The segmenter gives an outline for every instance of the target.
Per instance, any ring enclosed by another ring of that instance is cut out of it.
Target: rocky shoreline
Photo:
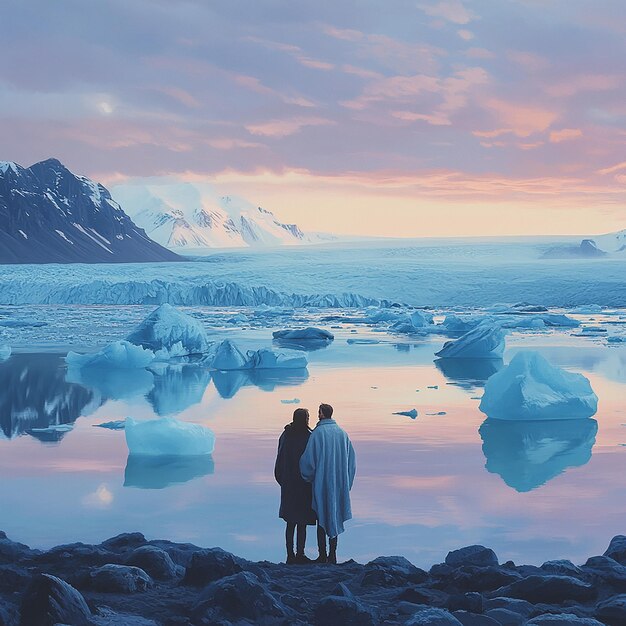
[[[580,567],[566,560],[549,561],[538,567],[499,562],[495,552],[483,546],[469,546],[449,553],[444,563],[434,565],[428,572],[418,568],[402,557],[380,557],[364,565],[351,561],[336,565],[292,565],[250,562],[217,548],[207,549],[160,540],[148,541],[139,533],[122,534],[97,545],[77,543],[40,551],[10,540],[0,531],[0,626],[141,626],[268,625],[372,626],[378,624],[487,626],[496,624],[546,626],[607,624],[613,626],[626,624],[626,536],[614,536],[604,555],[591,557]]]

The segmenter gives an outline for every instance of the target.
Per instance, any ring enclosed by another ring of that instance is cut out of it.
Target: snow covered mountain
[[[229,196],[219,196],[203,187],[187,183],[155,186],[124,185],[114,188],[113,194],[127,209],[137,224],[142,227],[153,240],[171,249],[200,252],[204,249],[236,247],[257,247],[308,244],[334,240],[333,236],[305,233],[295,224],[287,224],[280,221],[269,211],[242,199]]]
[[[138,227],[112,198],[106,188],[84,177],[75,175],[56,159],[49,159],[25,168],[13,162],[0,162],[0,263],[141,262],[179,260],[177,255],[154,242]]]
[[[593,237],[592,238],[597,247],[606,252],[626,252],[626,229],[617,232]]]

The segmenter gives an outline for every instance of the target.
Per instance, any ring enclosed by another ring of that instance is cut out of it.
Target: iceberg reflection
[[[211,373],[207,368],[192,364],[157,364],[150,367],[154,375],[154,385],[147,395],[147,399],[156,413],[161,416],[166,416],[178,414],[190,407],[201,402],[206,389],[211,380]]]
[[[44,442],[59,442],[70,428],[49,428],[73,423],[79,416],[91,413],[102,404],[102,398],[100,394],[65,379],[64,363],[62,356],[51,354],[14,354],[10,360],[0,363],[0,429],[8,439],[27,433]]]
[[[273,391],[276,387],[287,386],[297,386],[302,384],[308,379],[309,375],[307,368],[291,369],[274,368],[276,369],[262,369],[219,371],[213,371],[212,376],[215,387],[221,397],[225,399],[231,399],[244,386],[255,386],[265,391]]]
[[[599,423],[593,419],[564,419],[545,421],[509,421],[488,418],[480,427],[479,433],[483,441],[482,449],[486,459],[486,469],[491,473],[499,474],[507,485],[519,492],[528,492],[546,483],[571,467],[584,466],[591,458]]]
[[[153,374],[145,369],[127,369],[87,367],[83,368],[69,367],[66,374],[66,381],[84,386],[96,391],[106,398],[114,400],[128,400],[139,396],[143,396],[152,389],[154,382]]]
[[[154,456],[132,454],[128,456],[125,472],[124,487],[133,487],[143,489],[162,489],[175,484],[181,484],[206,475],[214,474],[214,462],[211,455],[189,456],[166,456],[162,455]]]
[[[500,370],[504,364],[502,359],[436,359],[434,362],[436,366],[446,378],[463,388],[468,389],[472,389],[476,387],[484,387],[485,382],[494,374]]]

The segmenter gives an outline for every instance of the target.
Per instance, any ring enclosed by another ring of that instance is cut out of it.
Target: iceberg
[[[107,346],[100,351],[92,354],[80,354],[73,352],[69,352],[66,357],[67,365],[73,368],[100,368],[107,369],[111,368],[124,369],[139,369],[147,367],[154,359],[154,353],[150,350],[134,344],[128,341],[117,341]]]
[[[476,315],[468,316],[460,316],[452,314],[447,314],[441,325],[449,332],[453,332],[466,333],[476,327],[486,319],[485,316]]]
[[[446,342],[441,350],[435,355],[442,358],[492,359],[501,359],[503,355],[505,347],[505,334],[499,326],[495,326],[487,323],[482,323],[472,330],[463,335],[455,341]]]
[[[291,330],[282,330],[273,332],[273,339],[280,345],[287,347],[296,347],[306,350],[313,350],[325,347],[334,341],[334,335],[330,332],[324,329],[309,327],[308,328]]]
[[[127,416],[125,428],[126,440],[130,455],[162,456],[199,456],[212,454],[215,444],[215,436],[210,429],[200,424],[184,422],[173,418],[163,418],[145,421],[139,421]]]
[[[307,355],[301,351],[293,350],[284,350],[280,352],[276,352],[268,348],[264,348],[256,351],[249,351],[247,354],[248,358],[247,365],[249,369],[299,369],[306,368],[308,364]]]
[[[418,416],[418,411],[415,409],[411,409],[411,410],[395,412],[392,414],[396,415],[409,417],[412,419],[416,419]]]
[[[7,345],[2,345],[4,346],[0,346],[0,362],[3,361],[7,360],[11,355],[12,351],[11,347]]]
[[[249,369],[248,359],[231,340],[224,340],[211,350],[203,362],[213,369],[221,371],[231,371]]]
[[[580,374],[569,372],[551,364],[536,351],[519,352],[505,368],[490,377],[485,386],[485,391],[479,407],[482,412],[492,418],[511,420],[543,420],[589,418],[597,412],[597,398],[587,378]]]
[[[140,323],[130,335],[126,338],[128,342],[145,348],[157,353],[157,358],[168,358],[172,357],[206,353],[211,345],[204,327],[199,321],[180,311],[169,304],[162,304]]]
[[[506,484],[519,492],[528,492],[546,483],[569,468],[583,466],[591,459],[593,447],[598,428],[597,420],[591,419],[583,419],[536,421],[507,421],[488,418],[480,427],[479,432],[483,442],[482,450],[485,457],[487,471],[500,475]]]

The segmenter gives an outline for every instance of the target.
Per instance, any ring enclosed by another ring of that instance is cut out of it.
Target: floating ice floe
[[[293,399],[287,399],[281,400],[281,404],[289,405],[290,404],[300,404],[301,400],[299,398],[295,398]]]
[[[303,352],[294,350],[284,350],[277,352],[267,348],[254,351],[248,351],[247,356],[247,367],[254,370],[267,369],[299,369],[306,368],[308,364],[307,356]]]
[[[623,336],[615,335],[613,336],[608,336],[607,338],[607,342],[616,344],[621,343],[626,343],[626,336]]]
[[[496,373],[486,382],[484,394],[479,407],[482,412],[493,418],[512,420],[542,420],[584,418],[590,417],[597,412],[597,398],[587,378],[580,374],[569,372],[551,364],[537,352],[519,352],[505,368]]]
[[[435,354],[441,358],[497,359],[502,358],[505,347],[505,333],[500,327],[485,323],[478,326],[454,341],[446,342],[441,350]]]
[[[11,355],[12,351],[11,347],[7,345],[2,345],[4,346],[0,346],[0,361],[4,361],[8,359]]]
[[[125,431],[126,441],[131,455],[165,456],[196,456],[212,454],[215,444],[215,435],[210,429],[200,424],[184,422],[173,418],[163,418],[145,421],[139,421],[127,416],[125,424]]]
[[[474,328],[487,319],[485,316],[478,315],[462,316],[451,314],[445,315],[445,317],[441,325],[445,328],[446,331],[453,332],[459,332],[466,333]]]
[[[96,427],[112,430],[125,430],[126,420],[117,420],[115,421],[111,421],[92,425]]]
[[[409,417],[412,419],[416,419],[418,416],[418,411],[415,409],[410,409],[412,410],[395,412],[392,414],[396,415]]]
[[[98,352],[89,354],[80,354],[73,352],[69,352],[66,357],[66,361],[70,367],[77,368],[101,368],[106,369],[110,368],[123,369],[138,369],[147,367],[154,359],[154,354],[152,351],[133,344],[123,340],[112,343]]]
[[[373,339],[369,339],[365,338],[361,339],[356,339],[351,338],[347,339],[347,344],[352,345],[371,345],[380,344],[382,340]]]
[[[211,345],[205,330],[199,321],[180,311],[169,304],[163,304],[142,321],[126,339],[131,343],[153,351],[159,359],[165,359],[173,357],[206,353]]]
[[[228,371],[248,369],[248,360],[235,343],[229,340],[224,340],[212,349],[202,362],[214,369],[222,371]]]
[[[420,310],[416,310],[399,317],[391,327],[391,330],[398,333],[415,334],[423,334],[433,328],[433,315],[427,312]]]
[[[301,329],[273,331],[273,338],[275,342],[282,346],[296,348],[309,351],[324,348],[334,341],[334,335],[329,331],[324,329],[312,327]]]

